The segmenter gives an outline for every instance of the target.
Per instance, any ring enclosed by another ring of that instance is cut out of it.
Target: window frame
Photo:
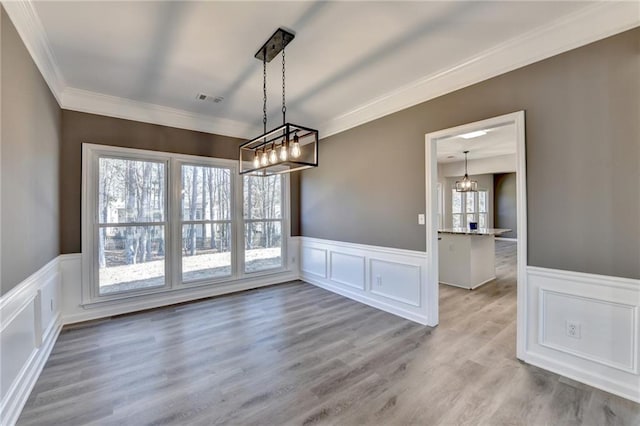
[[[476,191],[470,192],[458,192],[455,188],[451,188],[451,203],[452,207],[450,216],[452,226],[453,228],[454,217],[460,216],[461,226],[456,228],[466,228],[470,225],[467,219],[467,215],[473,215],[474,221],[479,223],[479,215],[484,214],[485,216],[485,224],[488,225],[489,215],[489,190],[480,188]],[[453,199],[456,194],[459,194],[461,198],[461,212],[458,213],[453,211]],[[479,209],[479,193],[482,193],[486,194],[485,205],[486,211],[482,213]],[[467,212],[467,197],[471,194],[473,197],[474,212]]]
[[[111,146],[82,143],[82,210],[81,215],[82,247],[82,307],[138,297],[174,292],[187,289],[224,284],[231,285],[246,278],[255,278],[282,273],[290,270],[288,248],[288,241],[291,236],[290,223],[290,180],[287,174],[282,175],[282,267],[247,273],[244,272],[244,233],[245,221],[243,211],[243,176],[238,173],[238,161],[233,160]],[[99,270],[98,248],[99,240],[97,230],[100,226],[98,213],[99,191],[99,159],[104,157],[131,160],[161,162],[165,163],[165,220],[154,224],[165,226],[165,245],[168,249],[165,253],[165,286],[130,290],[109,294],[100,295],[98,274]],[[182,184],[181,169],[182,165],[226,168],[230,170],[231,196],[231,264],[232,274],[228,276],[182,282],[182,247],[181,188]]]
[[[242,248],[239,254],[241,260],[239,263],[243,276],[258,276],[281,272],[287,270],[287,265],[288,253],[287,242],[290,236],[290,228],[288,219],[290,210],[289,197],[289,183],[288,174],[285,173],[277,175],[281,177],[281,219],[246,219],[244,213],[244,177],[250,177],[245,175],[240,176],[241,185],[240,192],[241,210],[239,213],[242,218],[242,225],[239,229],[239,237],[242,243]],[[246,272],[245,254],[246,254],[244,234],[245,235],[246,223],[256,223],[260,222],[281,222],[281,265],[277,268],[272,268],[250,272]]]
[[[175,273],[173,279],[179,288],[187,288],[226,282],[233,279],[237,279],[237,259],[236,248],[241,241],[239,241],[235,224],[235,214],[238,194],[236,189],[237,181],[234,177],[237,172],[236,162],[230,163],[225,160],[221,160],[228,164],[224,165],[221,163],[213,164],[207,157],[189,158],[181,158],[185,156],[180,156],[180,158],[176,158],[173,164],[174,168],[173,173],[175,184],[174,215],[171,220],[172,228],[174,233],[175,247],[172,248],[174,256],[180,257],[175,262]],[[231,259],[231,275],[187,281],[183,281],[182,270],[182,226],[189,223],[203,224],[206,223],[230,223],[231,235],[231,243],[232,247],[230,255]],[[230,220],[226,221],[184,220],[182,216],[182,166],[209,167],[230,169],[230,207],[231,209]]]

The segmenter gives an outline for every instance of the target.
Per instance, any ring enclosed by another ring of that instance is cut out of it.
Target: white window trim
[[[476,222],[479,222],[479,214],[485,214],[486,218],[485,222],[488,226],[489,222],[489,189],[479,188],[477,192],[458,192],[461,196],[461,200],[462,212],[460,213],[453,212],[453,197],[456,192],[455,188],[452,188],[451,193],[451,202],[452,206],[450,219],[453,226],[453,218],[458,215],[461,216],[461,227],[464,228],[468,227],[467,215],[473,214]],[[466,198],[469,194],[473,194],[474,199],[475,197],[474,204],[475,208],[474,212],[466,212]],[[486,206],[487,208],[485,212],[479,212],[479,195],[480,191],[486,193]]]
[[[248,273],[244,272],[244,226],[243,203],[243,177],[239,175],[237,161],[210,157],[205,157],[102,145],[82,143],[82,211],[81,218],[82,240],[82,307],[90,307],[119,302],[164,293],[174,293],[206,286],[241,283],[245,280],[282,274],[290,271],[288,244],[290,237],[290,181],[288,175],[282,174],[282,267]],[[109,295],[99,295],[97,277],[98,266],[97,245],[97,234],[93,231],[97,220],[97,208],[98,192],[96,176],[99,156],[105,156],[165,162],[166,166],[165,182],[166,188],[166,245],[171,251],[165,258],[165,286],[148,289],[133,290]],[[234,248],[231,254],[232,272],[231,276],[182,283],[181,269],[182,257],[175,255],[181,253],[181,219],[180,215],[181,191],[180,168],[183,164],[229,168],[231,172],[232,210],[232,244]]]

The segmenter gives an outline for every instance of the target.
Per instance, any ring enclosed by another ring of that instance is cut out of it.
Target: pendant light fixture
[[[458,192],[477,192],[477,181],[472,180],[468,177],[467,168],[467,155],[470,151],[464,151],[465,157],[465,172],[464,176],[461,181],[456,181],[455,186],[455,190]]]
[[[254,56],[263,62],[263,134],[242,144],[239,149],[239,166],[240,174],[247,174],[264,176],[290,172],[318,166],[318,131],[302,126],[286,122],[285,75],[285,47],[296,36],[280,27],[259,50]],[[282,125],[267,132],[267,97],[266,76],[267,64],[281,52],[282,55]]]

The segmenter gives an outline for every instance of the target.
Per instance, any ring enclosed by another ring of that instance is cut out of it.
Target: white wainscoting
[[[525,361],[532,364],[640,403],[639,343],[640,339],[640,280],[636,280],[534,267],[527,267],[527,289],[528,335]],[[569,336],[568,325],[578,325],[577,337]]]
[[[3,425],[11,425],[15,423],[50,353],[62,327],[61,318],[61,282],[57,257],[0,298],[0,364],[0,417]]]
[[[426,256],[423,252],[326,240],[304,237],[300,237],[300,254],[301,260],[300,277],[305,281],[341,295],[422,324],[428,324],[425,284]]]

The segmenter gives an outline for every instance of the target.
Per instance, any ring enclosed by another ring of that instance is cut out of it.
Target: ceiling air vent
[[[201,101],[205,101],[213,103],[219,103],[223,101],[224,97],[220,96],[215,96],[207,95],[202,93],[198,93],[196,97],[197,100]]]

